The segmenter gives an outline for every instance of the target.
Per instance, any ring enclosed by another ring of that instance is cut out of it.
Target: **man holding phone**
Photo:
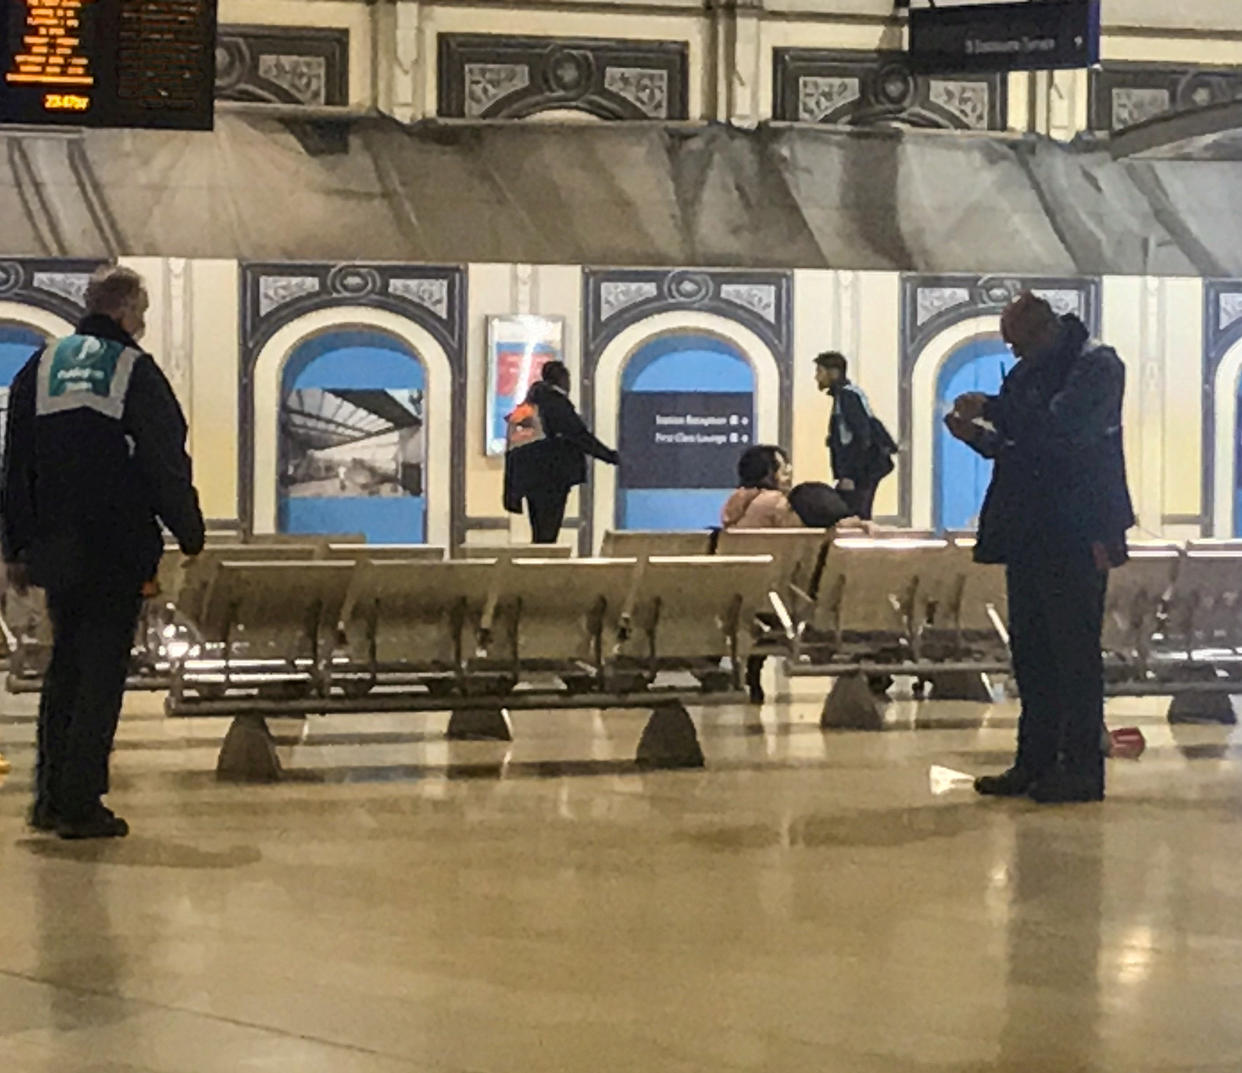
[[[1088,330],[1076,316],[1058,317],[1044,299],[1024,292],[1003,312],[1001,333],[1019,361],[994,397],[975,393],[960,396],[944,422],[955,437],[996,463],[981,514],[975,553],[977,562],[1006,565],[1011,657],[1021,698],[1017,756],[1009,771],[976,779],[975,790],[987,796],[1028,796],[1041,803],[1097,801],[1104,797],[1102,625],[1108,572],[1127,561],[1126,532],[1135,522],[1127,484],[1121,429],[1126,370],[1114,350],[1090,340]]]

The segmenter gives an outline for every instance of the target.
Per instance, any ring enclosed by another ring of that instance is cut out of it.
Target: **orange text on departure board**
[[[44,96],[43,105],[45,110],[52,111],[84,112],[89,109],[91,97],[79,94],[57,93],[49,93]]]
[[[26,0],[26,20],[20,51],[16,52],[5,80],[12,84],[47,84],[89,86],[95,84],[88,59],[81,50],[82,10],[92,0]],[[53,108],[49,95],[44,107]]]

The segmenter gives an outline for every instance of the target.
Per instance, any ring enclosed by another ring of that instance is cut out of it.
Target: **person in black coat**
[[[561,362],[548,362],[543,368],[540,381],[533,385],[524,403],[508,418],[508,442],[505,461],[504,506],[511,513],[520,513],[524,502],[530,518],[534,544],[557,544],[570,490],[586,482],[588,455],[615,466],[620,461],[617,453],[600,442],[585,425],[568,396],[571,383],[568,368]]]
[[[108,765],[145,586],[154,579],[163,550],[162,519],[188,556],[202,551],[204,523],[185,446],[187,425],[170,385],[152,358],[138,347],[148,301],[142,278],[124,267],[98,272],[86,290],[87,315],[72,336],[54,341],[31,358],[12,383],[0,500],[3,552],[10,586],[23,593],[30,584],[45,590],[54,646],[40,701],[36,790],[30,825],[71,838],[124,836],[129,827],[101,803],[108,789]]]
[[[1046,301],[1028,293],[1011,304],[1002,317],[1002,334],[1019,360],[996,397],[973,393],[959,397],[945,422],[953,435],[996,463],[981,513],[975,553],[977,562],[1005,564],[1009,607],[1010,647],[1022,704],[1015,764],[1003,774],[976,779],[976,788],[982,795],[1029,796],[1042,802],[1102,800],[1104,794],[1102,624],[1108,573],[1127,561],[1126,533],[1135,521],[1127,484],[1121,432],[1126,369],[1113,349],[1092,341],[1082,322],[1074,316],[1058,318]]]

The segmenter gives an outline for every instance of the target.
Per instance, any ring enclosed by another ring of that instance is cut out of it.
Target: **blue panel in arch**
[[[935,492],[935,523],[938,529],[969,529],[977,526],[978,516],[991,474],[992,463],[952,437],[941,422],[957,395],[969,392],[998,393],[1005,372],[1013,366],[1015,360],[1000,339],[978,341],[965,345],[954,352],[941,368],[937,383],[936,442],[934,470]]]
[[[696,392],[748,394],[752,396],[752,429],[755,425],[753,406],[755,375],[750,363],[733,345],[711,336],[679,333],[662,336],[641,348],[627,363],[621,379],[621,392],[662,393]],[[619,529],[646,530],[689,530],[718,527],[721,509],[732,489],[679,488],[675,489],[617,489],[616,522]],[[623,441],[618,448],[624,455],[626,446]]]
[[[754,373],[749,363],[732,345],[710,336],[687,334],[674,334],[661,337],[642,347],[626,365],[621,382],[621,391],[660,392],[753,392],[755,385]]]
[[[7,387],[36,350],[42,348],[46,341],[43,335],[32,329],[20,325],[0,324],[0,386]]]
[[[322,389],[343,388],[386,390],[422,390],[425,386],[425,375],[422,364],[404,344],[380,332],[342,331],[320,335],[300,345],[286,364],[282,379],[284,395],[295,389],[318,388]]]
[[[625,520],[624,529],[654,531],[711,529],[719,526],[722,508],[734,489],[623,489],[619,492],[618,513]]]
[[[279,527],[281,532],[293,534],[313,534],[364,533],[369,543],[423,543],[426,530],[425,499],[421,497],[377,497],[282,498],[279,509]]]
[[[422,362],[404,343],[382,332],[352,330],[324,333],[300,345],[287,362],[282,377],[283,398],[298,390],[349,391],[425,392],[426,374]],[[369,543],[422,543],[426,538],[426,493],[420,496],[400,495],[355,496],[281,495],[278,506],[278,526],[281,532],[300,534],[364,533]]]

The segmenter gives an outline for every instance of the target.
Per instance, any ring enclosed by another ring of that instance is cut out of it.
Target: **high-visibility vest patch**
[[[91,409],[115,420],[121,420],[132,372],[139,353],[116,342],[87,335],[73,335],[53,342],[44,351],[39,361],[36,412],[40,416],[80,409]]]

